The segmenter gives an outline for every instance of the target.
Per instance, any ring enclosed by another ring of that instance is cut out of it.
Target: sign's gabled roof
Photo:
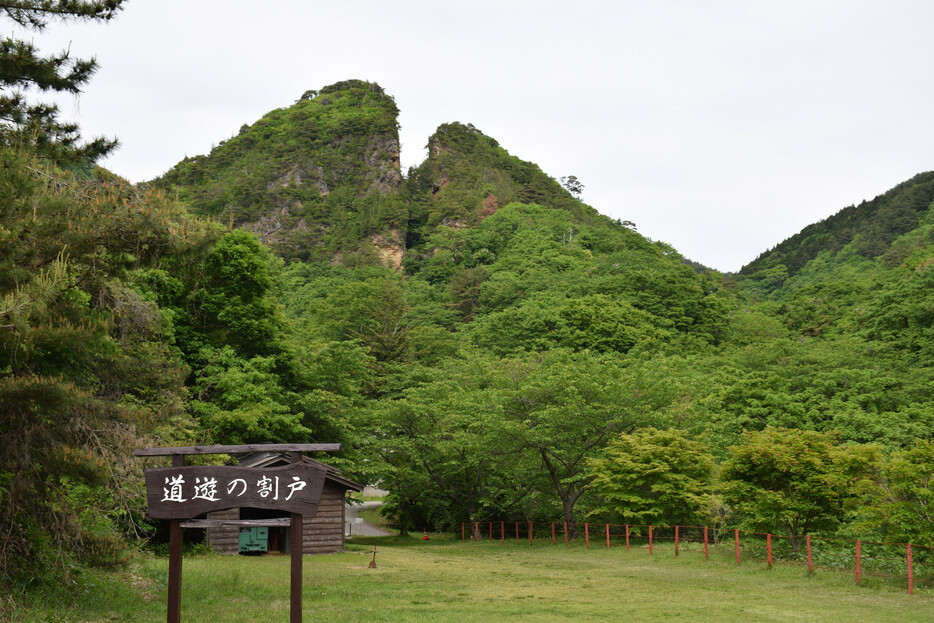
[[[260,452],[233,454],[234,458],[238,460],[240,467],[272,467],[289,464],[291,460],[289,453],[285,452],[269,451],[271,452]],[[325,478],[345,488],[359,492],[363,490],[364,486],[345,478],[337,468],[315,460],[303,455],[302,462],[325,469],[326,473]]]

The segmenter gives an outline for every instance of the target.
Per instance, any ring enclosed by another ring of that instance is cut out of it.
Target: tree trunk
[[[567,525],[568,535],[568,539],[572,541],[577,537],[577,529],[574,511],[574,505],[577,496],[571,497],[563,497],[562,502],[563,518]]]

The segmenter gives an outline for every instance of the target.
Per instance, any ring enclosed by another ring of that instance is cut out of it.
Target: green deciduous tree
[[[843,469],[843,450],[835,446],[833,438],[827,434],[795,429],[769,428],[761,432],[745,433],[742,445],[731,448],[732,456],[724,463],[721,473],[723,498],[748,529],[772,532],[780,530],[789,536],[803,536],[816,530],[835,527],[844,517],[847,503],[853,495],[852,482]]]
[[[273,442],[293,442],[307,439],[311,431],[302,425],[302,414],[294,411],[290,405],[295,403],[297,397],[282,387],[280,377],[274,373],[275,362],[272,357],[255,356],[247,360],[238,356],[229,345],[219,349],[208,349],[200,356],[208,363],[197,372],[194,388],[197,399],[192,402],[192,409],[199,418],[202,426],[215,442],[231,444]]]
[[[662,378],[652,375],[648,367],[637,365],[627,367],[615,356],[557,349],[552,351],[504,361],[497,381],[502,387],[502,421],[498,424],[511,445],[526,452],[540,461],[544,481],[542,491],[550,491],[560,500],[564,519],[571,523],[576,521],[575,507],[594,477],[587,471],[587,461],[598,454],[612,437],[652,423],[657,414],[672,398]]]
[[[895,452],[886,460],[878,460],[876,467],[863,482],[864,486],[858,513],[860,519],[856,527],[875,531],[887,540],[918,543],[928,545],[934,543],[934,442],[920,439],[912,448]]]
[[[524,467],[523,451],[502,439],[503,431],[496,423],[500,420],[501,398],[493,380],[497,373],[497,365],[487,357],[474,353],[460,359],[450,359],[435,369],[409,366],[406,388],[397,395],[372,404],[359,428],[367,431],[363,440],[374,469],[374,475],[389,489],[396,517],[402,530],[429,525],[449,529],[463,520],[523,513],[532,484]]]
[[[711,482],[714,469],[713,458],[705,444],[689,438],[686,431],[646,428],[622,435],[610,441],[601,455],[589,460],[587,464],[592,477],[592,490],[599,501],[591,514],[601,513],[620,518],[631,524],[646,524],[689,525],[698,520],[702,521],[710,503]]]

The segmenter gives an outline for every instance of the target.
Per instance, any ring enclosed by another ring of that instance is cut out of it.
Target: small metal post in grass
[[[653,526],[650,525],[648,528],[648,542],[649,554],[652,555],[653,553]]]
[[[466,542],[465,541],[465,522],[462,522],[462,543]]]
[[[735,544],[735,551],[736,563],[740,565],[740,550],[739,531],[737,528],[734,532]]]
[[[626,550],[628,551],[630,547],[630,531],[629,526],[627,523],[625,526],[625,532]]]
[[[565,545],[567,548],[568,544],[568,537],[567,522],[564,522],[563,527],[564,525],[564,539]]]
[[[608,551],[610,548],[610,525],[606,523],[606,544]]]
[[[910,542],[907,546],[907,571],[908,591],[909,595],[913,595],[913,571],[912,548]]]
[[[501,544],[504,544],[505,540],[504,529],[504,521],[501,521]]]
[[[585,522],[585,548],[589,549],[589,523]]]
[[[766,535],[767,537],[767,565],[770,570],[772,566],[772,538],[771,540],[772,535],[770,533]]]
[[[534,526],[533,522],[529,522],[529,543],[530,547],[533,546],[533,542]]]
[[[675,556],[679,556],[679,526],[675,526]]]
[[[515,522],[515,537],[516,545],[520,544],[519,543],[519,522]]]
[[[704,538],[704,548],[705,560],[708,560],[708,528],[704,526],[703,530]]]

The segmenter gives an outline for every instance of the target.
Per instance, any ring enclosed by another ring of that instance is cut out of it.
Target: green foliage
[[[31,90],[78,94],[98,68],[94,59],[72,59],[69,49],[43,58],[34,43],[8,36],[0,40],[0,123],[0,146],[30,146],[43,157],[59,163],[83,164],[96,160],[111,151],[117,144],[115,140],[99,138],[82,145],[78,125],[71,123],[62,123],[58,118],[58,105],[29,102],[26,93]],[[0,10],[2,14],[22,28],[42,32],[51,19],[66,20],[111,20],[119,11],[124,0],[28,0],[4,3]]]
[[[703,443],[690,439],[685,431],[676,429],[660,430],[650,427],[622,435],[610,441],[600,457],[590,459],[587,465],[593,477],[591,488],[600,501],[590,514],[600,514],[621,519],[628,524],[696,525],[706,519],[706,512],[710,504],[711,483],[714,469],[713,457]]]
[[[920,544],[934,543],[934,515],[930,512],[934,498],[934,485],[930,476],[934,473],[934,442],[920,439],[912,448],[895,452],[886,460],[879,460],[864,482],[861,503],[857,515],[860,519],[856,526],[860,529],[873,531],[886,541],[909,542]]]
[[[543,480],[540,491],[552,490],[561,502],[563,518],[570,523],[575,521],[575,505],[588,489],[593,477],[586,469],[587,461],[598,454],[610,439],[621,433],[651,424],[659,424],[666,407],[674,398],[674,389],[654,375],[652,364],[626,366],[616,356],[556,349],[548,352],[504,361],[499,380],[504,393],[500,426],[512,447],[540,460]]]
[[[351,477],[391,489],[388,508],[401,530],[452,527],[467,518],[574,519],[582,514],[616,516],[629,523],[695,523],[710,505],[712,454],[723,463],[719,526],[733,513],[748,527],[792,534],[843,527],[914,539],[930,538],[925,480],[908,466],[927,465],[934,422],[930,251],[934,236],[931,174],[922,175],[860,207],[848,209],[766,253],[736,278],[703,269],[664,243],[647,240],[630,224],[602,217],[575,197],[583,186],[572,176],[562,185],[467,124],[445,124],[431,137],[429,159],[400,179],[395,101],[374,84],[351,80],[306,93],[291,107],[273,111],[206,155],[185,160],[147,188],[133,188],[102,170],[79,177],[40,165],[34,156],[0,148],[0,519],[9,540],[0,554],[1,581],[23,581],[31,558],[43,569],[65,569],[72,561],[113,564],[125,555],[122,537],[145,533],[137,467],[112,460],[150,438],[218,443],[339,441],[347,450],[329,459]],[[186,209],[230,224],[228,230],[188,216]]]
[[[141,440],[158,432],[171,439],[185,429],[183,373],[164,342],[163,318],[155,304],[140,295],[134,282],[141,269],[159,263],[167,254],[185,255],[210,236],[210,230],[156,192],[142,193],[105,173],[86,180],[39,164],[32,154],[0,148],[0,215],[0,440],[0,463],[12,477],[5,480],[0,522],[5,539],[0,558],[0,583],[18,583],[48,574],[60,574],[77,559],[109,565],[123,557],[123,538],[144,532],[138,464],[128,457]]]
[[[202,427],[216,443],[235,444],[273,442],[281,443],[305,440],[311,431],[303,426],[301,413],[293,413],[288,403],[296,398],[283,389],[280,377],[274,373],[275,363],[274,358],[255,356],[245,361],[229,345],[220,349],[201,354],[201,358],[208,363],[198,371],[194,387],[197,399],[192,402],[192,411],[199,419]]]
[[[726,309],[714,285],[633,232],[600,224],[576,224],[569,212],[535,205],[509,204],[474,228],[462,230],[442,229],[427,242],[433,254],[407,259],[407,266],[416,276],[433,284],[448,284],[452,307],[461,311],[475,343],[502,355],[525,351],[564,347],[626,353],[636,345],[651,350],[667,343],[717,344],[726,335]]]
[[[723,498],[747,529],[768,532],[782,531],[789,536],[802,536],[817,530],[835,528],[844,517],[847,503],[853,495],[852,483],[842,468],[844,450],[837,448],[829,435],[795,429],[769,428],[761,432],[749,432],[744,435],[742,445],[731,448],[733,454],[723,465],[721,472]]]
[[[934,259],[929,257],[914,265],[901,267],[886,275],[879,291],[862,320],[866,328],[865,333],[868,338],[880,341],[894,349],[913,364],[934,368]]]
[[[231,344],[244,356],[272,353],[281,348],[276,342],[281,330],[283,319],[273,297],[275,284],[273,276],[279,265],[266,248],[261,245],[252,234],[240,230],[227,233],[206,259],[200,287],[190,295],[189,309],[193,327],[200,329],[211,345]]]
[[[399,379],[405,386],[390,399],[372,402],[363,424],[370,433],[365,440],[368,456],[375,457],[372,475],[391,491],[392,508],[401,529],[451,528],[467,517],[476,518],[490,516],[504,511],[515,512],[529,496],[528,475],[533,472],[517,451],[509,447],[498,424],[501,397],[494,380],[499,371],[494,361],[473,353],[465,359],[448,360],[436,369],[409,367],[405,379]]]

